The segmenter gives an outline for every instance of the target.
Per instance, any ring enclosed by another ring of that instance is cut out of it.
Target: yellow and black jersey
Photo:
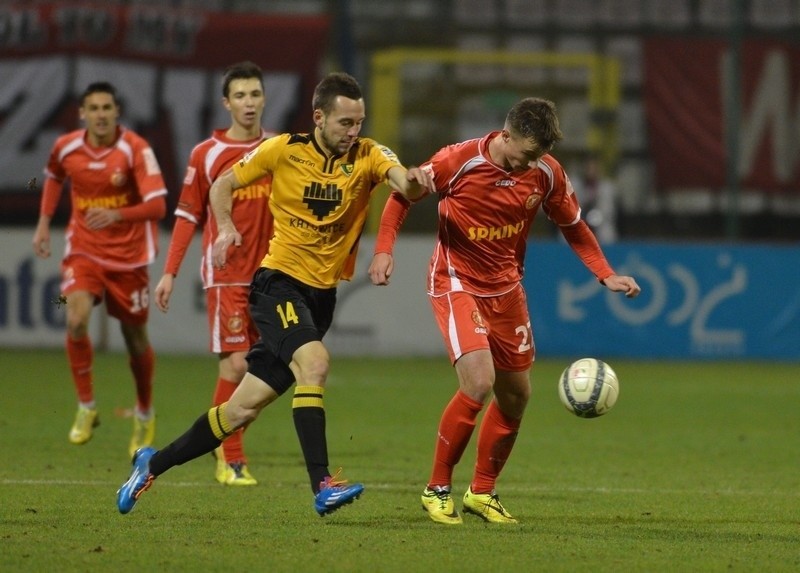
[[[245,185],[268,174],[272,174],[272,188],[269,204],[274,221],[274,233],[268,252],[262,261],[261,266],[281,271],[313,287],[322,288],[335,287],[340,279],[349,280],[353,274],[358,244],[367,216],[370,195],[377,185],[386,180],[389,169],[400,164],[395,154],[389,149],[368,138],[359,138],[346,155],[330,156],[324,152],[312,134],[283,134],[268,139],[232,167],[239,184]]]

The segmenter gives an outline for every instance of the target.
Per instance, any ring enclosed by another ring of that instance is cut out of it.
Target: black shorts
[[[277,270],[261,268],[254,274],[249,297],[250,313],[260,335],[260,341],[253,346],[248,354],[248,370],[269,384],[281,394],[295,381],[288,366],[295,351],[308,342],[321,340],[331,326],[336,300],[336,288],[322,289],[309,286]]]

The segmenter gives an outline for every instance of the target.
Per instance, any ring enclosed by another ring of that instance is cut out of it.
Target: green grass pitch
[[[122,517],[115,508],[115,492],[130,472],[127,455],[133,387],[124,355],[96,354],[95,385],[101,424],[90,443],[75,447],[66,440],[76,404],[63,351],[6,350],[0,350],[2,405],[2,465],[0,469],[0,542],[3,571],[260,571],[335,572],[722,571],[799,571],[800,557],[800,363],[653,362],[607,359],[620,377],[620,399],[605,417],[585,421],[569,414],[557,399],[557,378],[568,361],[539,359],[533,373],[533,396],[514,451],[497,487],[505,506],[521,523],[516,526],[491,526],[467,514],[461,527],[435,525],[421,510],[419,496],[428,476],[439,413],[455,389],[455,376],[445,357],[430,359],[334,359],[326,399],[332,470],[341,465],[346,478],[366,483],[363,498],[323,519],[316,515],[291,419],[291,401],[287,395],[268,408],[245,435],[251,470],[260,483],[254,488],[226,488],[215,483],[210,455],[174,469],[160,477],[131,514]],[[163,445],[179,435],[209,406],[216,373],[213,356],[158,356],[156,370],[157,445]],[[467,487],[474,461],[474,438],[455,474],[454,491],[459,497]]]

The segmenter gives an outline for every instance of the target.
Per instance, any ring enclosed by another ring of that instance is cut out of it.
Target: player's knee
[[[516,401],[524,405],[528,404],[531,394],[531,387],[529,384],[513,389],[512,393]]]
[[[299,384],[307,385],[324,386],[329,372],[330,362],[330,356],[326,349],[321,343],[315,342],[303,346],[294,353],[290,367],[295,377]]]
[[[67,332],[72,339],[80,339],[88,335],[88,320],[84,320],[79,317],[68,317],[66,321],[66,328]]]
[[[245,406],[240,404],[232,404],[229,402],[226,410],[226,414],[229,425],[234,430],[251,423],[257,418],[262,408]]]
[[[273,356],[269,356],[262,352],[251,352],[248,359],[248,372],[268,385],[278,396],[282,395],[294,384],[295,378],[293,373],[288,366],[278,359]]]
[[[134,341],[128,345],[129,352],[132,357],[138,357],[144,355],[147,351],[150,346],[149,340],[145,339],[146,340],[138,340]]]
[[[493,386],[494,380],[489,377],[469,377],[460,380],[460,385],[463,392],[477,401],[481,402],[485,402],[487,398],[493,391]]]
[[[505,414],[511,417],[516,418],[521,417],[527,405],[531,395],[531,388],[529,383],[524,385],[516,385],[509,387],[495,388],[495,397],[501,410]]]
[[[325,357],[313,357],[299,361],[295,360],[290,365],[296,379],[301,383],[305,385],[320,386],[324,386],[326,381],[329,370],[329,360]]]
[[[228,365],[230,369],[230,379],[237,382],[242,380],[248,369],[248,364],[245,358],[244,354],[236,353],[232,353],[229,358]]]

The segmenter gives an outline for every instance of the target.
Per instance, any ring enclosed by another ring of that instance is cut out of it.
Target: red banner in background
[[[83,2],[53,2],[30,5],[25,3],[0,8],[0,161],[0,199],[4,222],[34,222],[38,211],[38,193],[26,190],[33,177],[39,179],[54,139],[63,132],[79,127],[76,99],[90,81],[109,80],[118,88],[123,104],[122,123],[147,137],[156,152],[172,195],[176,195],[191,148],[214,128],[228,126],[229,114],[221,105],[221,73],[225,67],[240,60],[252,60],[264,68],[267,99],[263,125],[274,131],[308,131],[312,126],[311,100],[327,45],[328,17],[316,16],[300,17],[210,12],[165,7],[123,6]]]
[[[728,45],[725,41],[664,38],[651,38],[644,42],[644,99],[650,153],[655,165],[656,183],[659,189],[701,187],[720,189],[726,184],[727,155],[726,132],[728,119],[726,87],[730,77],[730,57]],[[794,45],[771,41],[744,41],[742,48],[742,92],[739,122],[739,175],[742,186],[767,192],[800,194],[800,48]]]

